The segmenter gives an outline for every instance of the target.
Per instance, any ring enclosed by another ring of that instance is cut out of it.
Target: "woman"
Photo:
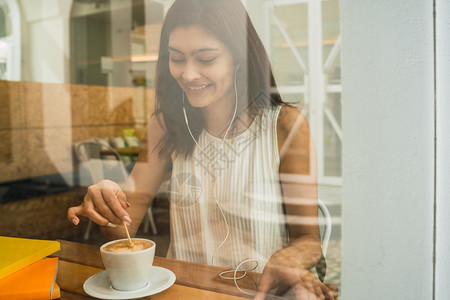
[[[122,235],[122,230],[111,228],[124,222],[130,226],[130,230],[135,233],[162,181],[168,166],[172,164],[170,220],[171,218],[171,241],[167,257],[233,268],[254,262],[258,264],[257,271],[263,271],[256,298],[263,299],[271,288],[290,285],[299,299],[332,298],[330,291],[308,271],[318,263],[321,257],[321,249],[317,217],[317,186],[313,185],[307,196],[301,188],[293,199],[307,198],[307,201],[283,199],[279,173],[306,173],[297,162],[304,162],[308,167],[310,156],[309,130],[306,120],[297,110],[283,103],[277,90],[266,52],[240,0],[177,0],[168,12],[162,29],[156,77],[156,93],[157,107],[148,127],[144,145],[138,161],[131,174],[124,192],[112,181],[104,181],[90,187],[81,205],[68,210],[68,219],[77,225],[79,221],[77,215],[83,215],[102,226],[107,234],[117,237]],[[294,124],[301,124],[300,129],[292,131]]]

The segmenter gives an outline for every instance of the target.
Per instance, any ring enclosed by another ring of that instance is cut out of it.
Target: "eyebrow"
[[[196,54],[209,51],[220,51],[220,49],[216,48],[202,48],[194,50],[191,54]],[[170,50],[184,55],[184,53],[182,51],[170,46],[169,45],[168,50]]]

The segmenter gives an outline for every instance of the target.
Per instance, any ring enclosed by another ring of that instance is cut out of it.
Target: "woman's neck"
[[[235,134],[244,131],[250,125],[252,121],[248,115],[245,111],[246,103],[239,101],[238,104],[237,113],[234,119],[233,118],[234,113],[235,109],[235,100],[233,95],[233,99],[229,99],[225,101],[220,101],[206,107],[202,108],[202,112],[204,117],[205,125],[205,129],[208,133],[212,135],[223,139],[232,121],[236,124],[231,127],[237,126],[233,129]],[[230,131],[225,138],[231,138],[231,128]]]
[[[212,135],[218,137],[223,138],[232,120],[232,117],[234,113],[234,101],[220,101],[209,106],[202,108],[202,112],[204,117],[205,125],[205,130]]]

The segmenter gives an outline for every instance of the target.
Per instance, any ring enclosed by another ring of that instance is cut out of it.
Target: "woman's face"
[[[235,70],[233,57],[228,47],[211,34],[206,31],[200,26],[194,25],[193,26],[179,27],[175,28],[170,34],[169,39],[169,50],[170,56],[169,63],[170,73],[176,80],[185,93],[190,104],[194,107],[203,108],[212,104],[223,103],[221,104],[233,103],[234,95],[234,74]]]

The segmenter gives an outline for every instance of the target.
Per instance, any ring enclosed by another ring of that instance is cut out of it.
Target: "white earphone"
[[[255,296],[255,294],[247,292],[241,289],[236,281],[245,277],[247,273],[245,272],[255,270],[258,266],[258,261],[255,259],[247,259],[242,261],[238,264],[234,270],[224,271],[218,275],[223,279],[234,280],[235,286],[243,293],[250,296]],[[220,248],[224,245],[228,238],[230,234],[230,230],[228,222],[220,205],[215,195],[217,180],[215,180],[213,190],[214,199],[221,215],[226,225],[227,233],[224,239],[221,243],[215,250],[211,260],[211,265],[214,265],[214,259],[216,255]],[[234,79],[235,99],[235,106],[232,118],[228,126],[222,141],[224,143],[231,127],[235,119],[237,112],[238,103],[237,80],[237,72],[240,68],[240,64],[236,64]],[[204,150],[197,141],[194,137],[190,128],[185,107],[185,96],[183,91],[183,112],[186,125],[189,132],[194,142],[199,149],[211,162],[214,161]],[[248,262],[255,262],[255,266],[252,268],[242,269],[238,269],[244,264]],[[232,278],[225,275],[233,272]],[[242,276],[237,276],[237,272],[243,272]],[[272,296],[277,298],[286,299],[282,297]]]
[[[235,95],[235,107],[233,115],[229,125],[222,140],[225,141],[225,140],[237,114],[238,101],[237,86],[236,82],[237,78],[237,72],[240,66],[240,64],[238,64],[235,69],[234,83]],[[199,149],[212,161],[211,159],[206,153],[200,146],[197,141],[194,137],[190,128],[185,107],[185,93],[183,92],[182,100],[183,108],[183,112],[186,125],[191,137]]]

